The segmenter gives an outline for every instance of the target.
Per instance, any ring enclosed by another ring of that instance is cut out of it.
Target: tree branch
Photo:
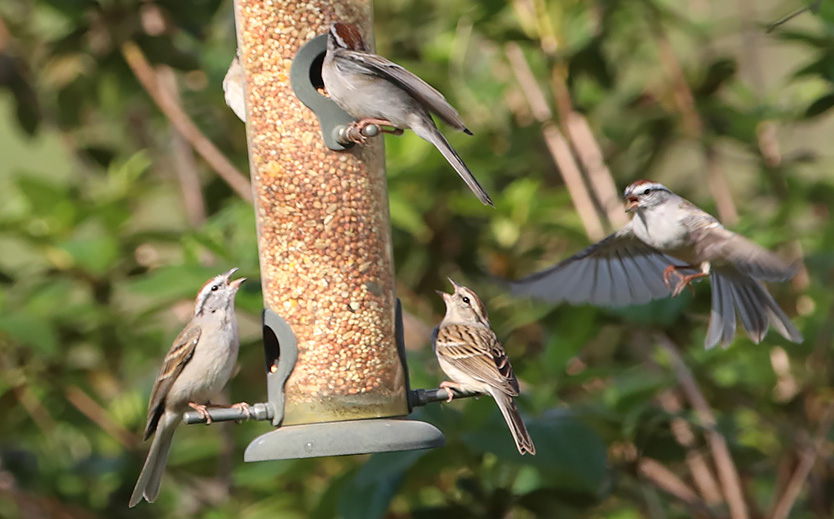
[[[784,492],[777,503],[772,514],[772,519],[787,519],[800,493],[802,486],[814,465],[826,439],[829,431],[834,423],[834,404],[829,404],[820,420],[818,428],[811,444],[802,453],[799,464],[790,479]]]
[[[253,199],[251,184],[246,176],[237,170],[233,164],[222,154],[200,130],[176,101],[164,89],[159,87],[157,75],[143,54],[140,48],[133,42],[125,42],[121,48],[123,56],[139,82],[159,108],[177,130],[232,189],[245,200],[251,203]]]
[[[740,478],[725,439],[716,429],[716,420],[705,398],[691,372],[685,364],[672,340],[666,334],[658,333],[655,338],[662,348],[669,354],[676,377],[690,404],[695,411],[706,433],[706,438],[711,450],[723,492],[728,503],[732,519],[748,519],[749,514],[742,490]]]

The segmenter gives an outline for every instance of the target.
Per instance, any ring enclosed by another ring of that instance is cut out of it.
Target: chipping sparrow
[[[209,280],[197,294],[193,317],[175,340],[164,360],[162,368],[153,386],[144,436],[145,441],[155,433],[149,452],[129,502],[130,507],[134,506],[144,497],[147,502],[154,502],[159,492],[161,479],[166,463],[174,432],[184,413],[190,407],[204,414],[210,423],[205,403],[222,389],[230,378],[237,359],[239,343],[237,322],[234,309],[235,295],[245,278],[230,281],[230,277],[238,269],[234,268]]]
[[[625,189],[626,211],[635,215],[627,225],[598,243],[548,269],[512,283],[514,293],[533,296],[553,302],[566,301],[572,303],[589,302],[593,304],[618,306],[645,303],[651,300],[678,294],[694,280],[709,276],[712,284],[712,309],[704,346],[711,349],[720,341],[725,348],[734,338],[736,327],[736,309],[750,339],[757,344],[765,337],[770,323],[784,337],[793,342],[801,342],[803,338],[760,281],[786,281],[796,273],[796,267],[741,236],[726,229],[713,217],[659,183],[639,179]],[[670,281],[673,275],[679,279],[673,290]]]
[[[458,389],[488,394],[494,398],[512,434],[519,452],[535,454],[535,447],[513,400],[519,393],[518,383],[507,355],[490,326],[486,308],[473,291],[450,280],[454,287],[453,295],[437,291],[443,298],[446,305],[446,315],[432,334],[432,343],[441,369],[452,380],[441,383],[440,387]],[[451,390],[447,401],[451,401],[453,395]]]
[[[380,128],[383,132],[401,134],[404,129],[412,129],[418,136],[434,145],[443,155],[482,203],[493,206],[491,199],[469,170],[460,157],[437,128],[430,114],[434,113],[448,125],[471,135],[458,113],[437,90],[404,68],[380,56],[371,53],[356,25],[340,23],[332,24],[328,36],[327,51],[322,67],[322,78],[327,91],[334,102],[346,112],[360,121],[353,124],[360,130],[369,124],[393,127],[393,131]]]

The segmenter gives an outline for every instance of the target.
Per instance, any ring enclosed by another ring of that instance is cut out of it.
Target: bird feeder
[[[399,305],[396,299],[383,145],[381,138],[369,146],[352,146],[343,135],[351,118],[320,92],[320,70],[327,43],[323,36],[335,20],[357,24],[365,34],[371,35],[372,6],[369,0],[290,2],[265,2],[258,0],[235,0],[235,8],[240,62],[244,72],[247,138],[254,193],[264,305],[264,325],[268,402],[249,407],[248,417],[271,421],[276,428],[253,441],[246,450],[245,461],[251,461],[426,448],[444,445],[443,434],[430,424],[404,418],[414,406],[445,398],[445,390],[409,390]],[[212,420],[241,419],[244,412],[235,409],[212,409]],[[200,417],[191,412],[185,417],[188,424],[202,421]]]

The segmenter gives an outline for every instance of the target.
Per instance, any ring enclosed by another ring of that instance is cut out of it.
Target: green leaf
[[[47,318],[37,317],[27,313],[10,313],[0,316],[0,331],[4,332],[14,340],[30,347],[41,354],[50,355],[55,354],[58,349],[58,337],[57,333]]]
[[[536,419],[526,419],[525,423],[536,446],[536,456],[520,456],[510,433],[497,408],[491,420],[477,431],[463,436],[465,441],[473,449],[483,452],[493,452],[505,463],[525,464],[532,465],[542,472],[549,484],[557,488],[591,498],[597,496],[607,475],[606,462],[606,448],[600,437],[594,430],[578,420],[571,410],[555,409]]]
[[[61,249],[69,254],[75,265],[89,273],[98,276],[103,275],[116,265],[120,259],[120,252],[119,245],[115,238],[108,236],[103,236],[95,238],[80,238],[67,241],[60,245]]]
[[[815,117],[822,114],[834,106],[834,93],[830,93],[822,96],[815,101],[805,110],[804,117],[809,118]]]
[[[354,479],[345,488],[341,494],[338,507],[339,515],[342,519],[374,519],[382,517],[385,513],[391,500],[398,490],[408,469],[427,452],[423,450],[374,454],[359,471]]]

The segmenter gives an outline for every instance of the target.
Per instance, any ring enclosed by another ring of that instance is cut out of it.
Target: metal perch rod
[[[264,421],[271,420],[274,413],[271,405],[267,403],[257,403],[243,408],[208,408],[207,411],[213,422],[238,421]],[[443,388],[419,389],[409,391],[409,402],[412,408],[424,406],[430,403],[446,401],[449,395],[449,389]],[[197,411],[189,411],[184,414],[183,420],[187,425],[207,423],[205,416]],[[452,390],[454,399],[466,398],[479,395],[479,393],[463,392]]]

